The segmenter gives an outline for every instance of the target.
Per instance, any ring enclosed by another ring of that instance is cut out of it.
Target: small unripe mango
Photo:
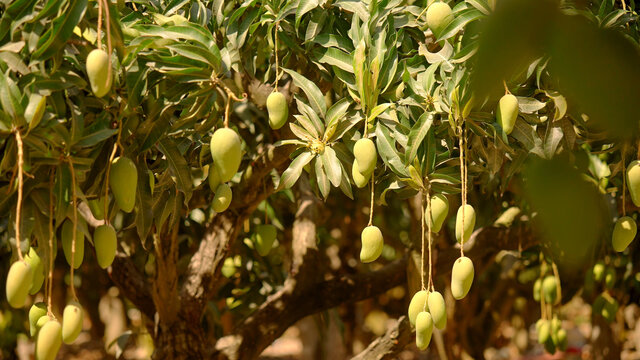
[[[28,314],[30,335],[33,337],[36,333],[38,329],[37,326],[38,320],[42,317],[47,315],[47,305],[43,302],[39,302],[32,305],[30,309]]]
[[[467,294],[473,282],[474,274],[474,267],[472,261],[467,257],[460,257],[455,262],[452,271],[451,289],[453,297],[458,300],[464,298]]]
[[[417,315],[423,311],[429,311],[428,304],[428,292],[425,290],[421,290],[416,292],[412,298],[409,305],[408,310],[408,317],[411,325],[415,325]]]
[[[99,49],[93,49],[87,57],[86,69],[92,91],[96,97],[102,97],[108,93],[111,87],[111,79],[109,76],[109,68],[110,66],[108,53],[103,50]]]
[[[474,208],[471,205],[467,204],[463,206],[460,206],[457,212],[456,223],[456,228],[455,232],[456,238],[459,243],[463,241],[461,239],[463,232],[464,234],[464,242],[469,240],[474,230],[476,217]],[[463,230],[463,211],[464,213],[464,231]]]
[[[416,346],[421,350],[425,350],[428,346],[430,342],[433,330],[433,320],[430,314],[427,312],[422,311],[417,315],[416,320]]]
[[[429,210],[425,210],[425,214],[430,224],[431,231],[436,232],[440,231],[448,213],[449,209],[449,205],[448,200],[446,196],[442,194],[436,194],[430,198],[431,215],[433,216],[429,216],[428,211]]]
[[[376,165],[377,159],[377,153],[375,145],[371,139],[367,138],[361,138],[355,143],[354,148],[354,153],[355,159],[358,164],[358,168],[361,173],[367,177],[374,171]]]
[[[615,269],[612,267],[608,267],[606,268],[604,277],[605,287],[608,289],[612,289],[615,285],[617,279],[617,275]]]
[[[541,298],[542,281],[543,280],[539,278],[534,282],[533,291],[533,295],[534,301],[539,302],[540,302]]]
[[[9,304],[14,308],[20,308],[24,306],[29,290],[31,289],[33,277],[33,272],[29,264],[24,261],[16,261],[11,266],[8,273],[6,283],[6,294]]]
[[[540,344],[544,344],[548,340],[550,339],[551,332],[550,322],[547,320],[543,319],[539,320],[537,325],[538,335],[538,341]]]
[[[220,213],[225,211],[229,206],[231,202],[232,198],[232,191],[230,187],[225,183],[221,183],[218,187],[215,192],[213,201],[212,206],[215,212]]]
[[[117,237],[115,229],[110,225],[101,225],[96,228],[93,239],[98,263],[101,268],[105,269],[111,265],[115,257],[117,246]]]
[[[230,278],[234,275],[236,270],[235,267],[234,261],[232,257],[227,257],[225,260],[221,269],[221,272],[225,277]]]
[[[594,277],[595,282],[599,282],[603,280],[604,276],[605,269],[605,265],[602,261],[598,261],[594,266],[592,270]]]
[[[627,185],[633,202],[636,206],[640,207],[640,160],[634,160],[628,165],[626,174],[627,178]]]
[[[90,200],[88,201],[88,205],[95,219],[100,220],[104,220],[104,202],[102,198],[100,199],[96,199]]]
[[[637,227],[636,223],[632,218],[627,216],[624,216],[619,218],[616,222],[613,233],[612,238],[612,244],[615,251],[620,252],[624,251],[628,246],[634,239],[637,233]]]
[[[117,204],[123,211],[128,213],[133,210],[135,204],[138,176],[136,166],[132,160],[126,157],[119,157],[114,159],[111,165],[111,169],[109,181],[111,190]]]
[[[552,304],[556,301],[557,297],[557,283],[556,278],[552,275],[548,275],[543,279],[542,286],[542,290],[544,298],[546,303]]]
[[[446,327],[447,320],[447,316],[445,302],[443,297],[441,293],[436,291],[430,293],[428,297],[428,305],[429,311],[436,327],[441,330]]]
[[[434,33],[438,33],[444,29],[449,23],[453,18],[452,13],[452,9],[447,3],[443,2],[435,2],[428,7],[426,14],[426,21],[427,25]]]
[[[518,107],[518,100],[514,95],[510,94],[505,94],[500,100],[496,111],[496,115],[498,123],[502,128],[507,135],[511,133],[513,129],[519,112]]]
[[[554,316],[550,323],[550,335],[554,344],[557,345],[558,343],[557,334],[558,332],[561,328],[561,321],[556,317],[558,316]]]
[[[264,224],[257,226],[255,237],[256,249],[258,253],[262,256],[266,256],[270,251],[276,238],[277,234],[277,230],[275,226],[270,224]]]
[[[366,176],[359,171],[358,163],[354,160],[353,164],[352,165],[352,177],[356,186],[359,188],[361,188],[365,187],[368,183],[370,176]]]
[[[210,143],[210,149],[216,169],[218,173],[221,182],[225,182],[230,181],[237,172],[242,159],[241,146],[241,141],[238,135],[234,130],[227,128],[220,128],[213,133]]]
[[[384,243],[382,234],[378,227],[371,225],[368,226],[362,231],[361,236],[362,245],[360,254],[360,258],[363,263],[368,263],[374,261],[381,255]]]
[[[209,165],[208,177],[208,181],[211,191],[214,192],[216,191],[221,182],[217,171],[215,166],[213,164]]]
[[[44,268],[42,260],[35,249],[31,247],[28,254],[26,255],[24,259],[30,266],[32,270],[33,274],[32,285],[29,291],[30,295],[36,294],[40,289],[44,281]]]
[[[556,334],[557,344],[556,344],[559,350],[564,351],[567,349],[568,343],[568,337],[567,333],[565,329],[560,328]]]
[[[65,308],[63,312],[62,333],[62,341],[67,344],[69,344],[75,341],[82,330],[83,320],[83,311],[81,305],[74,301],[71,301]]]
[[[268,97],[266,101],[266,106],[268,111],[270,127],[275,130],[279,129],[286,123],[288,116],[288,105],[285,96],[281,93],[276,91],[271,93]]]
[[[63,251],[68,264],[71,266],[73,234],[73,224],[70,220],[66,220],[62,227],[62,241]],[[73,265],[75,269],[79,268],[83,261],[84,251],[84,234],[80,229],[76,229],[76,235],[74,261]]]
[[[607,296],[607,297],[604,302],[604,304],[601,311],[601,315],[610,323],[614,321],[619,307],[619,305],[616,299],[612,298],[611,296]]]
[[[48,320],[38,332],[36,343],[36,360],[54,360],[56,357],[62,343],[62,328],[60,324],[57,320]]]

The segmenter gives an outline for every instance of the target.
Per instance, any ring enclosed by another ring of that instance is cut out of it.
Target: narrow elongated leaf
[[[316,48],[313,53],[313,58],[318,62],[327,64],[335,66],[339,68],[348,72],[353,73],[353,60],[350,54],[336,48]]]
[[[296,10],[295,23],[295,27],[296,31],[297,31],[303,15],[307,13],[317,7],[319,4],[318,0],[299,0],[298,5]]]
[[[324,100],[324,96],[318,87],[312,82],[305,77],[296,72],[292,70],[283,68],[282,70],[286,72],[291,76],[293,80],[295,85],[302,89],[306,95],[312,108],[324,119],[326,112],[326,104]]]
[[[73,33],[73,30],[78,24],[84,15],[89,0],[71,0],[69,8],[51,23],[51,27],[38,41],[36,50],[32,54],[32,59],[45,60],[51,57],[60,51],[65,46],[67,41]]]
[[[407,164],[411,164],[416,156],[419,148],[433,123],[433,114],[426,112],[425,111],[414,125],[411,130],[408,137],[408,147],[406,152],[405,163]]]
[[[335,187],[339,187],[341,179],[341,170],[340,163],[337,157],[335,151],[331,147],[327,146],[324,151],[320,157],[322,161],[323,167],[328,177],[331,182]]]
[[[287,169],[283,173],[281,177],[278,185],[277,190],[287,189],[292,187],[301,175],[303,168],[316,156],[312,152],[306,151],[297,156],[291,163]]]
[[[323,168],[321,159],[316,158],[315,161],[314,167],[317,181],[317,185],[324,199],[326,200],[330,192],[330,182]]]
[[[170,138],[164,138],[158,141],[157,146],[158,150],[164,154],[168,162],[171,173],[172,174],[178,190],[184,193],[186,203],[191,198],[193,183],[191,176],[191,170],[175,143]]]
[[[408,178],[410,175],[396,150],[395,141],[386,127],[380,123],[378,123],[376,129],[376,147],[381,157],[387,166],[398,175],[402,177]]]

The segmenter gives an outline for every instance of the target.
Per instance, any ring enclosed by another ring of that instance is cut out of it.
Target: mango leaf
[[[45,32],[38,42],[35,50],[32,55],[32,59],[45,60],[60,52],[65,46],[67,41],[73,33],[73,30],[78,24],[83,17],[87,7],[88,0],[70,0],[70,6],[64,12],[51,23],[51,28]]]
[[[158,150],[164,154],[168,162],[170,170],[176,184],[178,190],[184,193],[185,197],[185,202],[188,202],[192,193],[193,182],[191,176],[191,171],[185,159],[174,142],[168,138],[164,138],[158,141],[157,146]]]
[[[334,150],[330,147],[326,146],[323,153],[320,156],[323,166],[328,178],[335,187],[339,187],[341,179],[341,170],[340,163],[338,159]]]
[[[325,200],[326,200],[330,192],[330,182],[324,170],[323,169],[321,160],[316,157],[314,167],[317,181],[317,185],[321,193]]]
[[[293,186],[300,176],[304,167],[316,156],[311,151],[305,151],[299,155],[293,160],[289,166],[283,173],[278,183],[277,190],[289,189]]]
[[[298,5],[296,10],[295,23],[295,30],[297,31],[300,23],[302,19],[302,16],[317,7],[318,7],[319,3],[318,0],[299,0]]]
[[[136,204],[135,219],[136,229],[139,237],[142,242],[145,242],[151,228],[154,219],[152,197],[150,183],[149,171],[144,161],[139,161],[136,165],[138,176],[136,195]]]
[[[405,178],[411,177],[396,150],[396,143],[389,131],[385,126],[378,122],[376,129],[376,147],[381,157],[387,166],[398,175]]]
[[[326,105],[323,94],[317,86],[312,82],[305,77],[294,71],[286,68],[281,68],[286,72],[292,77],[294,84],[303,90],[306,95],[311,106],[320,116],[320,117],[324,118],[327,110]]]
[[[313,57],[316,61],[338,67],[343,70],[352,73],[354,72],[352,56],[350,54],[336,48],[318,48],[313,51]]]
[[[411,164],[416,156],[421,145],[424,139],[432,125],[434,120],[433,118],[433,114],[428,112],[424,112],[420,117],[416,123],[413,126],[409,134],[407,144],[408,142],[408,147],[406,150],[405,164]]]

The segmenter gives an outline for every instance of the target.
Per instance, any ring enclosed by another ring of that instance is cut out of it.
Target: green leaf
[[[396,150],[396,144],[389,131],[385,126],[378,122],[376,129],[376,147],[381,157],[387,166],[398,175],[406,178],[410,177],[410,175]]]
[[[296,72],[289,69],[281,68],[286,72],[292,77],[294,84],[303,90],[307,97],[311,106],[320,116],[320,117],[324,118],[327,110],[326,105],[323,94],[317,86],[312,82],[303,76]]]
[[[330,182],[327,175],[323,169],[321,160],[316,157],[314,167],[317,181],[317,185],[321,193],[325,200],[326,200],[330,192]]]
[[[139,238],[143,241],[146,239],[149,233],[154,219],[152,197],[150,185],[150,180],[148,170],[146,163],[144,161],[136,163],[136,167],[138,175],[138,179],[136,193],[136,203],[135,220],[136,228]]]
[[[451,38],[471,22],[485,16],[482,12],[474,8],[469,8],[459,12],[455,14],[455,18],[443,29],[439,35],[438,40],[439,41],[445,40]]]
[[[433,114],[428,112],[424,112],[420,117],[416,123],[413,126],[409,134],[407,144],[408,142],[408,147],[406,150],[405,164],[412,164],[414,159],[417,155],[419,149],[424,139],[431,127],[433,123]]]
[[[325,63],[339,68],[348,72],[353,73],[353,60],[350,54],[336,48],[316,48],[313,52],[313,58],[317,61],[321,63]]]
[[[176,184],[178,190],[184,193],[185,197],[185,202],[188,202],[191,197],[193,184],[191,176],[191,171],[184,157],[183,157],[175,143],[170,138],[163,138],[157,142],[157,148],[164,154],[168,162],[170,170]]]
[[[318,7],[319,3],[318,0],[299,0],[298,5],[296,10],[295,23],[295,30],[297,31],[300,23],[302,19],[302,16],[317,7]]]
[[[35,50],[32,55],[32,59],[45,60],[60,52],[65,46],[67,41],[73,34],[73,30],[78,24],[83,17],[87,7],[88,0],[71,0],[70,5],[64,12],[51,23],[51,28],[45,32],[38,42]]]
[[[293,160],[289,166],[283,173],[278,183],[277,190],[289,189],[293,186],[300,176],[304,167],[316,156],[311,151],[305,151],[299,155]]]
[[[339,187],[341,179],[341,170],[340,163],[338,159],[334,150],[330,147],[326,146],[323,153],[319,156],[322,161],[323,167],[325,169],[327,176],[333,185],[335,187]]]

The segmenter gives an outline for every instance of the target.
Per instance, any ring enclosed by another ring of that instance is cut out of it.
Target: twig
[[[73,299],[77,301],[77,296],[75,290],[74,275],[76,242],[78,221],[77,212],[77,204],[76,183],[76,179],[73,164],[71,157],[68,157],[68,160],[71,174],[72,186],[73,217],[73,230],[72,234],[71,255],[70,277],[70,281],[71,291]]]
[[[24,163],[23,144],[21,135],[19,130],[16,128],[15,135],[17,144],[18,166],[18,197],[16,207],[15,233],[16,239],[16,246],[19,260],[22,261],[23,257],[21,249],[21,240],[20,236],[21,218],[22,205],[23,193],[23,167]]]

